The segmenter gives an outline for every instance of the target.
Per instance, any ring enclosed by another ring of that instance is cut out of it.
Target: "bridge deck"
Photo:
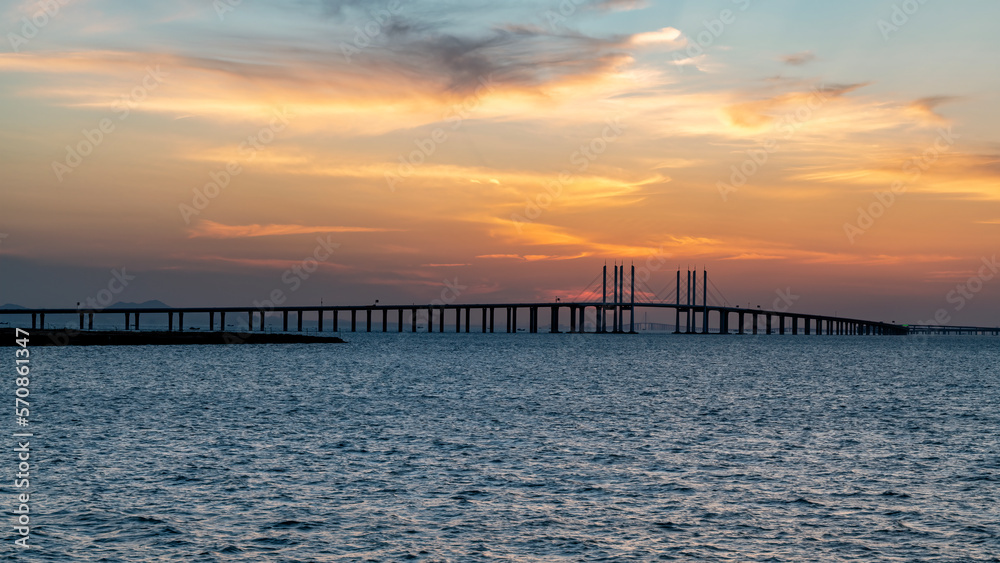
[[[416,318],[412,313],[427,314],[428,330],[433,330],[434,316],[439,316],[438,330],[443,331],[446,311],[454,312],[455,328],[461,330],[463,310],[465,314],[465,331],[469,333],[471,310],[482,310],[481,324],[485,333],[488,316],[489,332],[494,332],[496,311],[500,310],[507,319],[506,332],[517,332],[518,309],[528,309],[529,332],[539,332],[539,309],[550,309],[550,332],[559,332],[561,310],[570,310],[570,332],[583,332],[577,329],[599,321],[601,330],[596,326],[594,332],[636,332],[632,312],[641,309],[673,309],[678,320],[683,314],[686,324],[675,323],[677,333],[726,333],[746,331],[785,334],[788,327],[794,335],[801,329],[806,334],[908,334],[907,327],[890,323],[838,316],[724,306],[675,303],[623,303],[580,301],[574,302],[457,303],[373,305],[283,306],[265,308],[245,307],[115,308],[96,310],[64,308],[38,309],[0,309],[0,316],[31,316],[33,328],[37,317],[44,324],[46,316],[65,315],[80,315],[80,329],[93,328],[93,315],[124,315],[129,329],[133,318],[137,328],[141,315],[168,315],[171,331],[175,314],[179,320],[178,329],[183,330],[183,315],[210,314],[211,330],[215,329],[215,315],[219,315],[224,326],[226,315],[247,315],[251,331],[257,315],[262,320],[258,326],[263,330],[266,315],[282,315],[284,330],[288,330],[289,314],[296,314],[297,327],[301,331],[303,315],[310,314],[319,324],[319,330],[323,330],[324,318],[330,313],[336,331],[340,313],[351,313],[351,330],[357,330],[357,313],[364,313],[366,330],[371,330],[373,313],[380,313],[383,332],[387,330],[388,312],[397,312],[397,330],[402,331],[403,312],[411,312],[410,324],[416,332]],[[734,332],[729,329],[730,318],[734,313],[739,319]],[[1000,331],[995,328],[963,327],[967,331]],[[709,313],[716,317],[715,330],[709,330]],[[584,317],[591,308],[595,311],[594,320]],[[746,317],[752,319],[752,326],[746,327]],[[765,320],[765,327],[758,327],[761,317]],[[776,319],[777,327],[771,325]]]

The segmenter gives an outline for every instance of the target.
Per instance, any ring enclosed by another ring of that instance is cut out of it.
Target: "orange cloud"
[[[781,111],[789,114],[803,107],[813,108],[823,105],[831,98],[839,98],[868,84],[869,83],[860,83],[845,85],[821,85],[813,90],[792,92],[758,100],[730,105],[722,111],[731,125],[737,128],[757,130],[773,124],[777,118],[775,114]]]
[[[907,106],[907,112],[921,120],[935,124],[948,123],[947,119],[934,111],[937,106],[959,99],[957,97],[951,96],[934,96],[919,99],[912,102]]]
[[[666,27],[657,31],[640,33],[631,36],[630,42],[635,45],[665,44],[676,47],[681,47],[687,42],[678,40],[682,35],[680,30],[672,27]]]
[[[199,223],[190,231],[189,238],[215,238],[219,239],[293,235],[304,234],[329,233],[357,233],[397,231],[400,229],[390,229],[359,227],[333,226],[272,225],[226,225],[206,220]]]

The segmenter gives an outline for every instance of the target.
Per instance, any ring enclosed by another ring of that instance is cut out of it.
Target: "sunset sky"
[[[291,304],[429,303],[451,283],[463,287],[457,302],[572,299],[590,283],[605,261],[664,258],[650,285],[657,291],[673,279],[675,267],[704,266],[731,304],[770,305],[780,289],[799,296],[793,310],[914,323],[945,309],[951,323],[1000,324],[1000,275],[982,267],[1000,252],[1000,76],[998,69],[1000,4],[994,1],[568,0],[535,1],[183,0],[156,3],[91,0],[33,1],[0,3],[4,48],[0,56],[0,302],[39,307],[71,306],[105,288],[115,268],[136,277],[116,300],[161,300],[172,305],[248,305],[282,288]],[[294,291],[286,273],[324,247],[334,250]],[[961,311],[948,293],[975,278]]]

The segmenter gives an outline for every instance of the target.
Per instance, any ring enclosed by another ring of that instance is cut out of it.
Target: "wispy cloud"
[[[934,123],[944,123],[949,121],[934,110],[939,106],[956,100],[960,98],[953,96],[933,96],[919,99],[912,102],[907,106],[908,111],[915,116],[924,121]]]
[[[681,47],[686,43],[681,39],[682,32],[674,27],[666,27],[657,31],[640,33],[636,34],[631,37],[631,43],[637,45],[664,44],[676,47]]]
[[[591,0],[588,5],[588,8],[604,11],[630,11],[644,9],[650,6],[648,0]]]
[[[365,233],[398,231],[398,229],[389,229],[362,227],[340,226],[314,226],[269,224],[265,225],[254,224],[250,225],[227,225],[210,221],[200,221],[189,233],[189,238],[215,238],[219,239],[238,238],[246,238],[325,233]]]
[[[724,108],[724,113],[733,127],[756,130],[772,125],[776,120],[779,114],[783,112],[792,112],[801,107],[811,104],[823,104],[823,100],[840,98],[869,84],[870,83],[858,83],[854,84],[821,85],[809,90],[802,90],[781,94],[767,98],[734,104]]]
[[[779,59],[785,64],[795,66],[801,66],[816,60],[816,56],[814,52],[810,51],[805,51],[783,56]]]

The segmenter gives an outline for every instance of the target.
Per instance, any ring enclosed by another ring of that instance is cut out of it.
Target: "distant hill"
[[[15,309],[13,310],[20,309],[26,309],[26,307],[14,304],[5,304],[1,306],[0,305],[0,309],[8,310]]]
[[[117,302],[107,307],[106,309],[118,309],[129,308],[133,309],[138,308],[172,308],[172,307],[158,300],[151,300],[140,303],[128,302]]]

